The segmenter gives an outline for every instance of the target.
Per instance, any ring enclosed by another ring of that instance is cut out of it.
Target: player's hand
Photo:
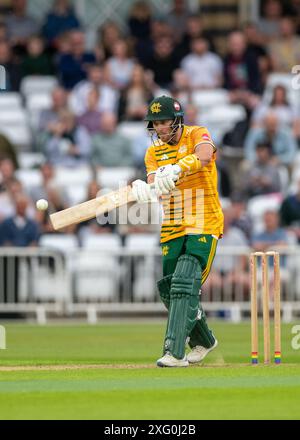
[[[154,181],[156,194],[159,196],[163,194],[165,195],[172,191],[175,187],[175,182],[180,178],[181,169],[179,165],[174,165],[168,164],[170,165],[163,166],[157,169],[155,176],[155,180]]]
[[[140,180],[137,180],[132,183],[132,192],[135,199],[138,203],[140,203],[157,202],[157,198],[155,193],[149,184],[148,184],[144,181]]]

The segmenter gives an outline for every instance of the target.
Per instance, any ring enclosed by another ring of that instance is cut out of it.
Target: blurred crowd
[[[223,245],[234,246],[251,245],[259,251],[271,246],[300,242],[300,180],[291,188],[292,182],[300,168],[296,158],[299,153],[300,131],[300,110],[290,98],[289,92],[284,84],[276,84],[268,101],[262,99],[270,75],[275,72],[289,74],[300,62],[300,0],[290,0],[284,9],[280,0],[264,0],[261,18],[256,22],[243,23],[227,36],[226,53],[220,53],[211,34],[204,27],[201,12],[191,14],[186,0],[175,0],[168,16],[157,16],[148,1],[138,1],[133,4],[126,22],[126,31],[113,21],[108,21],[99,28],[95,48],[87,50],[85,30],[69,0],[55,0],[42,25],[27,14],[27,0],[11,0],[11,11],[3,15],[0,24],[0,64],[5,67],[7,75],[7,91],[19,91],[24,78],[33,75],[55,76],[59,84],[51,92],[52,106],[40,112],[37,125],[33,130],[33,143],[30,151],[42,153],[44,159],[41,169],[43,183],[27,191],[17,177],[20,151],[9,138],[0,132],[0,245],[28,246],[37,244],[41,234],[52,232],[47,214],[68,207],[71,203],[67,196],[55,182],[56,167],[71,168],[75,174],[83,166],[91,167],[94,177],[86,189],[86,196],[82,201],[95,197],[100,189],[96,170],[113,167],[132,167],[138,176],[144,176],[143,156],[150,143],[145,130],[134,139],[128,138],[118,130],[120,123],[143,121],[147,106],[154,97],[165,93],[177,98],[185,108],[185,121],[186,125],[205,124],[206,108],[196,107],[192,98],[194,93],[200,90],[226,89],[231,103],[243,106],[246,116],[218,144],[219,189],[225,208],[225,227]],[[248,207],[252,200],[258,197],[275,194],[277,198],[276,209],[269,209],[264,213],[262,226],[258,234]],[[78,234],[82,226],[94,233],[120,232],[118,225],[101,225],[93,221],[65,231]],[[242,155],[233,169],[223,150],[226,145],[242,150]],[[45,214],[35,210],[35,201],[41,198],[49,200],[49,211]],[[132,231],[148,231],[146,224],[139,229],[132,225]],[[232,268],[228,268],[224,276],[229,276]],[[240,261],[241,268],[246,262]]]

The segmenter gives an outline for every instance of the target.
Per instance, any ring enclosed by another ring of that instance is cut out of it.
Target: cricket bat
[[[96,216],[104,214],[135,200],[134,195],[133,197],[131,186],[127,186],[107,194],[63,210],[50,215],[50,219],[54,230],[59,230],[63,228],[89,220],[96,217]]]

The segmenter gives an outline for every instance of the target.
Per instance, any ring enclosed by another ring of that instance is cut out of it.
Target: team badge
[[[150,109],[152,113],[157,113],[161,112],[161,104],[157,102],[156,102],[152,104],[150,108]]]
[[[169,252],[169,246],[163,246],[162,251],[163,256],[167,256]]]
[[[175,110],[178,111],[181,109],[180,104],[177,102],[175,102],[174,105]]]

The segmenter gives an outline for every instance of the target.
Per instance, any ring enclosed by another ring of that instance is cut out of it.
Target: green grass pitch
[[[155,360],[160,357],[164,328],[164,323],[134,323],[105,323],[96,326],[78,325],[49,325],[44,327],[22,324],[10,324],[6,325],[7,337],[7,350],[0,350],[0,419],[72,419],[133,420],[144,419],[148,420],[229,419],[299,419],[300,385],[300,352],[292,349],[292,324],[282,326],[283,365],[277,366],[250,366],[250,323],[232,324],[212,321],[211,325],[219,341],[219,347],[207,357],[202,365],[179,369],[160,369],[155,366]]]

